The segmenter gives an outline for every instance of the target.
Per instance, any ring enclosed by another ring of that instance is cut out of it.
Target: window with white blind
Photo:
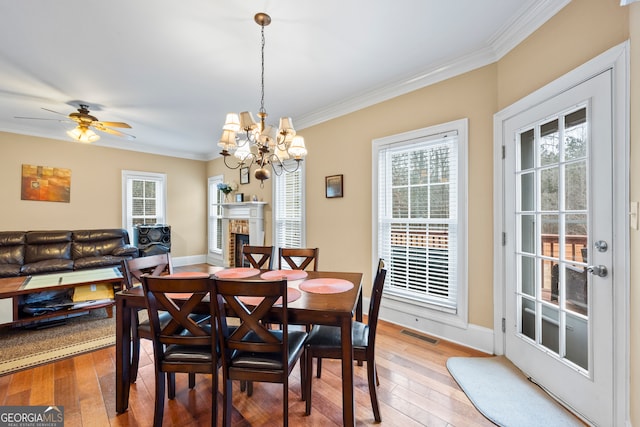
[[[273,185],[273,244],[277,253],[278,248],[285,247],[301,248],[305,246],[305,207],[304,162],[301,162],[298,171],[287,173],[283,173],[279,176],[274,176]],[[291,169],[295,168],[295,163],[286,166]]]
[[[164,224],[166,220],[166,174],[162,174],[146,172],[126,171],[122,171],[123,199],[123,225],[128,231],[131,237],[133,234],[133,227],[137,225],[158,224]]]
[[[208,178],[208,249],[210,253],[217,254],[221,257],[222,255],[222,241],[223,237],[222,226],[222,204],[224,200],[224,193],[218,190],[217,185],[223,182],[223,174]]]
[[[435,309],[440,313],[449,313],[457,316],[461,309],[466,310],[466,159],[467,121],[467,119],[380,139],[374,141],[373,170],[377,176],[374,180],[374,214],[377,227],[374,248],[374,259],[383,258],[388,271],[385,293],[393,298]]]

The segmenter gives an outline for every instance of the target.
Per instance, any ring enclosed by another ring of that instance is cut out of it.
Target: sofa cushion
[[[73,265],[75,270],[78,270],[94,268],[99,268],[113,266],[117,266],[121,265],[121,261],[128,258],[109,255],[103,255],[105,256],[86,257],[75,259]]]
[[[69,271],[73,270],[74,264],[73,260],[69,259],[46,259],[43,260],[23,265],[20,271],[20,275],[30,275],[50,273],[54,272],[63,271]]]
[[[20,274],[21,269],[22,265],[20,264],[0,264],[0,277],[12,277],[19,276]]]
[[[18,273],[21,265],[24,263],[24,254],[25,232],[0,232],[0,266],[4,267],[0,271],[0,276],[4,276],[9,274],[17,268]]]

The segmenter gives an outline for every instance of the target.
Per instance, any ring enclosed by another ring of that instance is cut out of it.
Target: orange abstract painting
[[[28,165],[22,164],[21,198],[23,200],[49,201],[70,203],[70,192],[71,170],[69,169],[42,166]]]

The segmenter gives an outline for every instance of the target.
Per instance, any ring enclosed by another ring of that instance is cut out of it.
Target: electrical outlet
[[[639,217],[638,219],[639,211],[639,202],[635,201],[637,202],[631,202],[630,205],[630,213],[629,217],[630,223],[630,227],[635,230],[639,230]]]

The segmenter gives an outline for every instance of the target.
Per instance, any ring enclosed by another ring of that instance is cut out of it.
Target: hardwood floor
[[[56,405],[64,407],[66,426],[151,426],[153,418],[154,380],[151,343],[143,340],[139,377],[131,389],[129,410],[123,414],[115,414],[115,346],[9,375],[0,377],[0,405]],[[479,356],[485,354],[442,341],[434,344],[401,332],[403,328],[381,321],[378,330],[377,364],[381,383],[378,390],[383,426],[493,426],[472,405],[449,374],[445,366],[447,358],[453,356]],[[289,423],[293,426],[342,426],[340,362],[325,359],[321,379],[314,378],[311,416],[304,416],[304,402],[300,400],[300,379],[298,366],[292,373],[289,390]],[[211,400],[211,376],[198,375],[196,389],[188,390],[186,375],[177,375],[177,397],[165,405],[164,426],[195,426],[208,425]],[[233,426],[282,426],[281,385],[275,384],[255,383],[253,397],[248,397],[235,386]],[[357,425],[375,425],[370,405],[365,367],[355,366],[355,375]],[[219,423],[221,423],[221,395],[219,395]]]

